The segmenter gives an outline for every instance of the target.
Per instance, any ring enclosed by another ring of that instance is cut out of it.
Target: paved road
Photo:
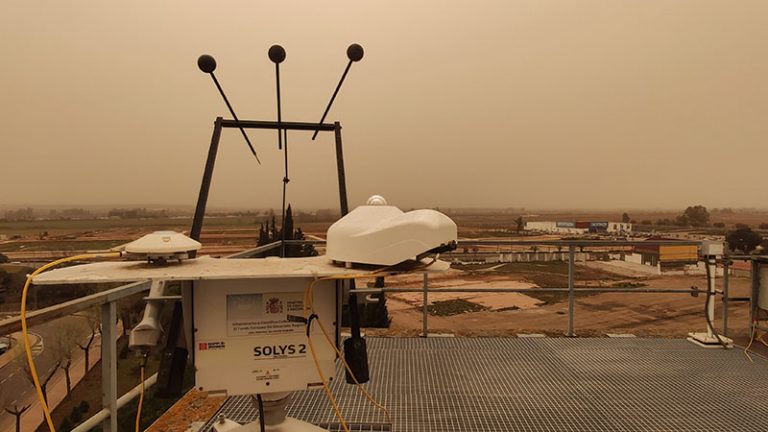
[[[36,367],[41,378],[47,375],[55,365],[56,359],[53,349],[46,348],[46,344],[50,345],[55,340],[63,325],[71,325],[77,329],[78,337],[83,338],[91,335],[86,320],[81,317],[71,316],[33,327],[29,330],[40,337],[40,342],[33,347]],[[0,388],[2,392],[0,396],[4,397],[6,406],[13,403],[26,404],[36,399],[36,393],[33,386],[25,375],[23,368],[26,364],[23,353],[19,358],[0,368]],[[3,412],[0,416],[0,431],[13,430],[14,424],[14,417]],[[79,359],[82,355],[82,351],[75,346],[75,358]],[[82,368],[82,362],[78,365]]]

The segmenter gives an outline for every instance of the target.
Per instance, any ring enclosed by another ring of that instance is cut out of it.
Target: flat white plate
[[[74,266],[52,270],[38,275],[33,280],[34,284],[43,285],[81,283],[129,282],[152,280],[248,279],[270,278],[321,277],[337,275],[363,275],[377,268],[363,269],[355,268],[349,269],[333,264],[324,256],[306,258],[285,258],[271,257],[260,259],[225,259],[202,257],[164,266],[149,264],[145,262],[127,261],[108,261]],[[438,272],[445,271],[451,266],[448,262],[436,261],[426,269],[410,270],[406,267],[393,270],[399,272]]]

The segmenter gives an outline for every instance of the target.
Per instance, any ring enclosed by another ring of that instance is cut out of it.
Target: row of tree
[[[284,226],[278,228],[276,224],[276,217],[273,213],[270,218],[265,224],[261,222],[260,226],[259,237],[257,245],[260,246],[284,240],[306,240],[305,233],[298,227],[294,227],[294,220],[291,205],[289,204],[286,210]],[[286,244],[285,249],[285,257],[298,257],[317,256],[318,254],[313,245],[309,244]],[[264,256],[278,256],[281,252],[280,248],[275,248],[265,253]]]
[[[82,327],[71,321],[64,322],[56,328],[56,334],[48,338],[45,342],[45,347],[49,357],[53,363],[46,371],[39,370],[39,380],[44,400],[48,402],[48,386],[53,378],[60,369],[65,376],[66,397],[70,396],[72,389],[71,371],[74,355],[77,350],[83,350],[84,368],[84,376],[88,373],[91,365],[90,358],[90,353],[97,336],[100,332],[101,323],[97,312],[93,310],[79,314],[78,317],[85,320],[89,332],[87,337],[83,338]],[[16,432],[20,432],[21,416],[32,406],[18,401],[18,389],[9,389],[0,385],[0,405],[6,413],[15,417]],[[17,368],[22,371],[30,385],[34,385],[32,374],[24,356],[20,354],[14,361]]]

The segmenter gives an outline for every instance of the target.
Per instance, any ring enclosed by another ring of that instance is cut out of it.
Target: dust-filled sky
[[[0,1],[0,204],[60,205],[117,204],[195,204],[215,116],[230,117],[210,78],[197,69],[196,58],[206,52],[218,59],[216,73],[241,119],[276,119],[274,66],[267,58],[268,47],[279,42],[288,52],[281,69],[284,120],[317,122],[347,62],[344,50],[353,41],[365,46],[365,59],[354,65],[328,119],[342,121],[350,202],[353,207],[375,193],[402,207],[679,208],[698,203],[711,207],[768,207],[768,190],[765,186],[768,144],[768,1],[679,0],[529,1],[134,1]],[[280,208],[283,163],[275,132],[250,132],[263,163],[259,167],[236,130],[224,131],[209,204],[213,206]],[[289,133],[290,177],[288,201],[301,208],[337,208],[336,170],[332,134],[312,142],[308,133]]]

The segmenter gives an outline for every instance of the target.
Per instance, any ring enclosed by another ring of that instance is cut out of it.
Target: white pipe
[[[714,330],[709,323],[714,325],[715,313],[715,285],[716,271],[715,256],[708,256],[704,264],[708,267],[708,284],[707,288],[709,293],[707,297],[709,300],[707,307],[707,314],[709,318],[709,322],[707,324],[707,338],[710,339],[714,338]]]
[[[73,432],[86,432],[100,425],[106,419],[110,416],[110,411],[107,409],[103,409],[70,431]],[[117,399],[116,405],[118,409],[124,406],[141,394],[141,384],[139,384],[121,397]],[[144,381],[144,385],[145,391],[157,383],[157,372]]]

